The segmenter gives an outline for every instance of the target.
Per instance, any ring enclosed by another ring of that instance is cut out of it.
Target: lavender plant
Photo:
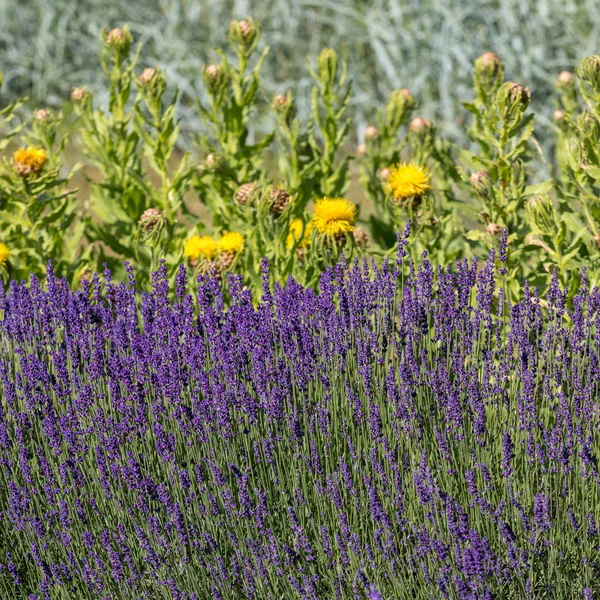
[[[598,555],[599,518],[598,427],[600,289],[590,289],[585,270],[571,311],[556,275],[542,304],[538,292],[525,285],[520,301],[513,304],[495,282],[497,268],[504,269],[507,247],[502,247],[499,262],[493,250],[484,265],[460,260],[452,270],[407,260],[408,229],[399,239],[396,262],[339,263],[322,274],[318,293],[293,281],[271,287],[268,265],[263,263],[264,291],[257,305],[239,275],[230,275],[227,298],[217,280],[203,276],[189,289],[184,265],[180,267],[170,303],[166,264],[154,274],[152,293],[139,293],[132,266],[127,266],[128,282],[114,283],[108,271],[73,291],[49,269],[46,289],[33,276],[28,284],[13,282],[1,296],[0,423],[0,591],[9,598],[177,598],[181,599],[354,598],[592,598],[600,594]]]

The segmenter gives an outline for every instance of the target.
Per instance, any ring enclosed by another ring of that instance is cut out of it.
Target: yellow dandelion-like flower
[[[184,256],[188,257],[192,260],[198,260],[200,257],[204,257],[209,260],[215,257],[218,253],[218,248],[217,243],[209,236],[201,236],[195,235],[184,242]]]
[[[286,239],[286,246],[288,249],[292,248],[302,235],[304,229],[304,234],[298,247],[303,248],[308,247],[310,244],[312,232],[312,222],[308,222],[305,228],[302,218],[296,218],[290,223],[288,235]]]
[[[2,266],[8,262],[10,256],[10,252],[8,247],[3,243],[0,242],[0,266]]]
[[[357,212],[357,207],[348,200],[343,198],[328,198],[326,197],[316,201],[312,221],[314,226],[317,231],[333,236],[338,236],[342,234],[351,232],[353,230]]]
[[[218,248],[221,252],[231,254],[236,254],[242,250],[244,245],[244,237],[240,233],[236,232],[225,232],[222,236],[218,241]]]
[[[402,163],[391,167],[385,186],[386,192],[391,193],[394,199],[398,200],[415,196],[419,196],[423,194],[431,188],[429,177],[425,169],[420,166],[408,163]]]
[[[18,175],[22,177],[27,177],[31,175],[39,175],[44,168],[47,158],[45,150],[41,148],[33,147],[26,147],[16,151],[13,155],[14,168]]]

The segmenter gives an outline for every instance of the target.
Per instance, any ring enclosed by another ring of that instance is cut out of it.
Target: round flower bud
[[[352,232],[354,238],[355,244],[359,247],[364,248],[368,245],[369,239],[368,235],[364,229],[359,226],[355,226]]]
[[[478,192],[483,193],[489,190],[491,185],[491,181],[489,175],[486,171],[478,171],[471,174],[469,180],[474,189]]]
[[[258,189],[258,182],[250,182],[240,186],[235,194],[235,199],[238,204],[243,205],[249,204],[254,194]]]
[[[579,68],[579,73],[584,82],[591,86],[596,91],[600,91],[600,55],[594,55],[584,58],[582,61]]]
[[[434,126],[432,121],[428,119],[420,117],[416,117],[409,123],[409,129],[410,131],[419,135],[425,135],[431,133],[433,130]]]
[[[495,53],[489,50],[479,57],[475,62],[475,70],[481,72],[497,75],[503,68],[503,63],[499,56]]]
[[[106,35],[105,42],[108,46],[116,49],[125,55],[128,52],[133,42],[133,37],[127,25],[122,28],[114,28]]]
[[[79,88],[74,88],[71,94],[71,98],[73,102],[80,102],[87,96],[87,92],[84,88],[78,87]]]
[[[563,71],[559,73],[556,81],[557,87],[572,87],[574,83],[574,73],[567,71]]]
[[[367,139],[374,139],[378,137],[379,135],[379,131],[376,127],[372,126],[368,126],[370,127],[367,127],[364,133],[364,138]]]
[[[212,153],[211,153],[206,156],[205,161],[206,165],[211,168],[216,166],[217,162],[216,156]]]
[[[227,80],[227,74],[221,65],[213,64],[203,67],[202,75],[205,82],[210,91],[214,91],[220,88]]]
[[[151,82],[154,77],[156,73],[156,68],[152,67],[149,67],[144,69],[140,77],[140,81],[144,84],[147,84]]]
[[[153,231],[160,222],[162,217],[162,213],[158,209],[154,208],[147,208],[142,214],[138,222],[139,228],[148,233]]]
[[[474,70],[474,83],[478,99],[487,105],[489,97],[493,96],[503,81],[504,73],[504,65],[498,55],[493,52],[486,52],[475,61]]]
[[[37,109],[34,114],[34,118],[38,121],[44,122],[49,120],[51,116],[50,110],[46,109]]]
[[[358,156],[365,156],[367,153],[367,149],[366,144],[362,143],[357,146],[356,152]]]
[[[386,106],[386,124],[394,131],[398,129],[416,106],[417,102],[410,90],[404,88],[393,91]]]
[[[287,96],[281,94],[277,94],[273,99],[271,106],[273,110],[278,112],[285,113],[287,109],[291,104]]]
[[[502,85],[498,93],[498,98],[501,105],[504,108],[508,111],[516,110],[523,111],[528,107],[530,99],[530,90],[515,82],[508,82]]]
[[[275,187],[270,190],[269,194],[270,206],[271,210],[274,214],[278,215],[282,214],[285,209],[289,204],[290,200],[290,195],[286,189],[279,187]]]
[[[231,41],[236,43],[243,48],[246,49],[250,48],[256,40],[258,35],[258,29],[254,20],[249,18],[240,21],[235,20],[230,23],[229,34]]]
[[[501,234],[501,233],[503,229],[499,224],[493,223],[489,223],[486,229],[489,234],[495,237]]]
[[[386,181],[389,179],[391,172],[390,168],[385,168],[381,169],[379,173],[379,177],[381,180]]]
[[[565,118],[565,112],[562,110],[559,109],[555,110],[553,114],[553,118],[554,122],[558,124],[563,122]]]

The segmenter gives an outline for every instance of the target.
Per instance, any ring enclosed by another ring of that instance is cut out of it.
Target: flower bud
[[[287,97],[285,95],[279,94],[274,97],[273,102],[272,104],[274,108],[279,109],[284,109],[288,106],[289,102]]]
[[[154,208],[147,208],[142,214],[138,222],[138,224],[141,230],[147,233],[151,233],[157,226],[160,222],[162,217],[162,213],[158,209]]]
[[[140,81],[145,85],[151,82],[154,77],[156,74],[156,68],[152,67],[149,67],[144,69],[140,77]]]
[[[318,59],[318,63],[319,77],[323,87],[329,87],[334,85],[337,76],[338,68],[338,56],[334,49],[326,48],[322,50],[322,51]]]
[[[565,112],[562,110],[556,109],[553,114],[553,119],[555,123],[559,124],[563,122],[565,118]]]
[[[79,87],[73,89],[71,96],[72,101],[77,103],[82,101],[87,95],[86,89]]]
[[[392,131],[396,131],[405,121],[416,106],[416,101],[410,90],[404,88],[393,91],[386,106],[386,122]]]
[[[282,187],[277,186],[271,189],[269,193],[270,208],[273,213],[277,215],[282,214],[286,207],[289,205],[291,197],[288,191]]]
[[[216,166],[217,162],[216,156],[212,153],[211,153],[206,156],[205,161],[206,165],[210,168],[212,168]]]
[[[359,247],[364,248],[368,245],[369,237],[367,233],[363,228],[359,226],[355,226],[352,232],[354,238],[355,244]]]
[[[238,188],[235,194],[235,199],[238,204],[242,205],[246,205],[250,203],[254,196],[255,192],[259,191],[259,187],[258,182],[250,182],[242,185]]]
[[[252,18],[248,18],[240,21],[235,20],[230,23],[229,34],[230,39],[234,44],[238,45],[241,49],[246,51],[250,49],[258,39],[259,31],[256,23]]]
[[[488,173],[485,171],[478,171],[471,174],[469,180],[474,189],[478,192],[483,194],[489,191],[491,187],[491,180]]]
[[[524,87],[517,83],[513,82],[507,82],[500,87],[497,96],[497,100],[501,109],[507,113],[516,113],[520,114],[528,107],[530,99],[530,94],[529,89]]]
[[[379,131],[376,127],[372,126],[368,126],[370,127],[367,127],[364,133],[364,138],[367,139],[371,140],[372,139],[376,139],[379,135]]]
[[[434,130],[434,126],[433,122],[428,119],[420,117],[416,117],[409,123],[409,131],[410,131],[420,136],[423,136],[429,134]]]
[[[488,100],[499,89],[504,77],[504,65],[498,55],[493,52],[486,52],[475,61],[474,70],[474,84],[478,99],[482,102],[487,104]]]
[[[35,110],[34,117],[37,121],[44,122],[48,121],[51,117],[51,112],[47,109],[42,108],[42,109]]]
[[[597,246],[600,248],[600,234],[596,234],[593,238]]]
[[[365,156],[367,153],[367,149],[366,144],[362,143],[357,146],[356,153],[359,156]]]
[[[380,170],[378,175],[380,180],[387,181],[389,178],[391,173],[391,169],[387,167]]]
[[[501,234],[501,233],[503,229],[499,224],[493,223],[489,223],[486,229],[489,234],[495,237]]]
[[[573,87],[574,81],[574,73],[567,71],[563,71],[559,73],[556,82],[556,87],[560,89],[569,88]]]
[[[210,92],[215,92],[228,82],[228,76],[226,71],[222,65],[211,64],[204,67],[202,73],[203,78]]]
[[[579,68],[579,74],[582,80],[590,86],[595,92],[600,92],[600,55],[594,55],[584,58],[582,61]]]
[[[127,25],[122,28],[114,28],[106,35],[105,40],[106,45],[117,50],[121,54],[125,55],[128,53],[133,41],[133,37]]]

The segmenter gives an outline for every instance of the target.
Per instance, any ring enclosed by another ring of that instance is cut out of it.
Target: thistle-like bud
[[[231,42],[239,46],[241,49],[246,51],[253,47],[258,38],[259,32],[258,26],[254,20],[250,18],[247,18],[243,20],[235,20],[230,23],[229,31],[229,35]]]
[[[376,139],[379,135],[379,131],[376,127],[372,126],[370,126],[365,129],[364,136],[364,138],[369,140]]]
[[[520,118],[528,106],[530,101],[530,90],[515,82],[507,82],[500,87],[497,96],[498,105],[505,115],[515,116],[517,119]]]
[[[219,255],[216,261],[220,271],[224,271],[230,268],[235,258],[235,254],[228,252],[223,252],[219,254]]]
[[[474,70],[474,84],[478,99],[482,102],[487,103],[487,100],[499,89],[504,77],[504,64],[497,54],[493,52],[486,52],[475,61]]]
[[[488,193],[491,188],[491,180],[489,174],[485,171],[478,171],[471,174],[469,180],[474,189],[478,192],[484,195]]]
[[[105,41],[106,45],[117,50],[121,54],[125,55],[128,53],[133,42],[133,37],[127,25],[122,28],[115,28],[106,34]]]
[[[271,211],[275,214],[278,215],[282,214],[285,209],[289,204],[290,200],[290,195],[287,190],[278,186],[271,189],[269,193],[270,207]]]
[[[277,94],[274,98],[272,104],[273,108],[276,110],[283,110],[288,107],[289,103],[289,102],[288,98],[284,95],[280,94]]]
[[[228,80],[228,75],[225,68],[221,65],[211,64],[204,67],[202,73],[203,78],[210,92],[213,92],[221,88]]]
[[[207,167],[212,168],[216,167],[217,163],[217,157],[212,153],[211,153],[207,155],[205,159],[205,163]]]
[[[51,112],[47,109],[43,108],[35,111],[34,116],[35,120],[42,122],[44,122],[48,121],[51,117]]]
[[[554,208],[552,202],[548,197],[539,195],[533,195],[527,200],[526,207],[526,211],[533,225],[541,232],[545,234],[551,232],[555,224],[554,213]]]
[[[558,109],[554,111],[553,115],[553,119],[555,123],[559,124],[563,122],[565,118],[566,114],[563,110]]]
[[[86,90],[85,89],[81,87],[76,87],[78,88],[74,88],[71,94],[71,98],[73,102],[78,103],[82,101],[88,94]]]
[[[323,87],[330,87],[334,85],[337,77],[339,60],[336,51],[330,48],[324,48],[322,51],[318,59],[318,64],[319,78]]]
[[[409,131],[410,131],[420,136],[424,136],[433,132],[434,126],[433,122],[428,119],[420,117],[416,117],[409,123]]]
[[[381,169],[378,174],[380,180],[387,181],[390,176],[391,172],[390,168],[384,167],[386,168]]]
[[[238,204],[242,205],[246,205],[250,203],[252,199],[254,194],[258,189],[258,182],[252,182],[241,185],[238,189],[235,194],[235,199]]]
[[[590,86],[596,92],[600,92],[600,55],[594,55],[584,58],[582,61],[579,68],[579,74],[582,80]]]
[[[140,77],[140,79],[141,83],[145,85],[151,82],[154,77],[155,77],[156,73],[156,68],[152,67],[149,67],[144,69]]]
[[[359,156],[365,156],[367,153],[367,148],[366,144],[362,143],[357,146],[356,153]]]
[[[502,232],[503,228],[498,224],[490,222],[487,226],[486,231],[491,235],[495,237],[499,236]]]
[[[158,226],[161,221],[163,215],[158,209],[154,208],[147,208],[142,214],[138,222],[138,224],[141,230],[147,233],[151,233]]]
[[[558,89],[573,88],[575,78],[573,73],[568,71],[561,71],[558,76],[555,84]]]
[[[600,248],[600,234],[596,234],[593,238],[597,246]]]
[[[396,131],[408,118],[411,112],[415,109],[417,102],[410,90],[404,88],[393,91],[386,106],[386,123],[392,131]]]
[[[363,228],[359,226],[355,226],[352,232],[354,238],[355,244],[359,247],[364,248],[368,245],[369,241],[369,237],[367,233]]]

